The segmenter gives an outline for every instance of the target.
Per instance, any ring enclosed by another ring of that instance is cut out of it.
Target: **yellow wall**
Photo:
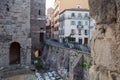
[[[60,12],[61,12],[66,9],[73,8],[77,8],[77,5],[79,5],[83,8],[89,9],[88,0],[60,0]]]

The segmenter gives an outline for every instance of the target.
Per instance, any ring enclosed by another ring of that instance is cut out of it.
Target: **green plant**
[[[49,48],[52,49],[52,47],[53,46],[49,45]]]
[[[91,59],[88,63],[87,61],[83,56],[82,61],[82,65],[81,63],[82,68],[88,68],[89,69],[92,65],[92,61]]]
[[[79,56],[75,53],[74,56],[77,57]]]
[[[42,63],[38,62],[39,63],[35,63],[35,67],[37,70],[41,70],[43,67]]]

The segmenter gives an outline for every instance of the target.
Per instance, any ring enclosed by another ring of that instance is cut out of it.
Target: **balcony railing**
[[[95,27],[93,26],[88,27],[91,29]]]
[[[85,27],[82,25],[77,25],[78,30],[79,29],[83,29]]]
[[[71,31],[70,35],[75,35],[75,32]]]
[[[89,17],[81,17],[83,18],[79,17],[60,17],[59,20],[60,22],[66,20],[66,19],[70,19],[83,20],[89,20]]]

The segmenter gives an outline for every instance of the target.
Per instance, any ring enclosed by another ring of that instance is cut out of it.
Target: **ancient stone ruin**
[[[15,64],[29,65],[31,62],[31,39],[29,35],[30,33],[30,3],[29,5],[30,1],[31,0],[0,0],[0,67],[3,66],[7,66]]]
[[[89,0],[90,8],[91,17],[93,17],[96,21],[97,25],[93,34],[92,41],[91,40],[91,45],[93,61],[93,65],[91,69],[90,70],[91,80],[120,80],[120,0]]]
[[[46,0],[0,0],[0,67],[5,67],[11,65],[17,64],[26,65],[30,65],[31,63],[31,52],[33,57],[35,55],[33,55],[35,51],[40,49],[41,51],[41,43],[45,42],[44,41],[45,34],[45,4]]]

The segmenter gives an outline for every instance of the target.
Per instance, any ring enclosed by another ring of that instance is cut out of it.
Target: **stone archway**
[[[13,42],[13,44],[12,42],[10,46],[9,59],[9,64],[11,65],[16,64],[20,64],[20,44],[17,42]]]

